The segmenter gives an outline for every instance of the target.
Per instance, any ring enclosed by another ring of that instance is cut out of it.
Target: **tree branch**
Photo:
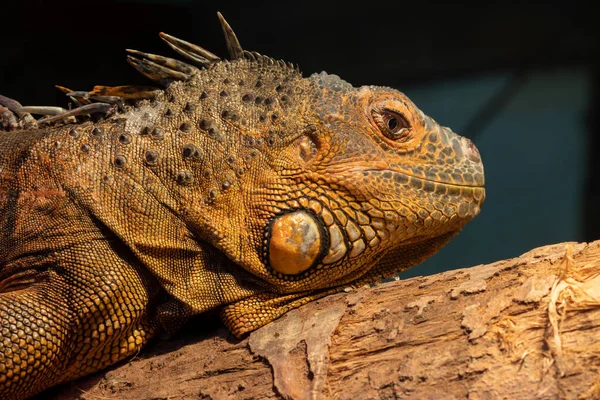
[[[194,325],[187,328],[188,332],[168,342],[155,343],[135,360],[46,393],[47,399],[222,399],[227,398],[252,399],[291,398],[295,399],[464,398],[474,399],[503,398],[526,399],[600,399],[600,245],[598,241],[589,244],[565,243],[535,249],[519,257],[485,265],[389,283],[331,296],[293,311],[240,341],[234,339],[222,328],[200,337],[192,332]]]

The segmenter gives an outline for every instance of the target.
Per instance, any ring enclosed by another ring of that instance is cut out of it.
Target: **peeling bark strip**
[[[281,399],[377,399],[381,398],[438,399],[600,399],[600,241],[588,244],[564,243],[535,249],[519,257],[490,264],[380,285],[330,297],[308,304],[250,335],[249,339],[238,342],[221,329],[199,339],[197,335],[190,335],[176,343],[158,343],[132,361],[101,375],[85,378],[44,397],[48,399]]]

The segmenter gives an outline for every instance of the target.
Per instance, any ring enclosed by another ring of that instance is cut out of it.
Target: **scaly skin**
[[[395,275],[432,255],[478,213],[485,197],[483,169],[478,152],[470,142],[426,116],[402,93],[383,87],[354,87],[337,77],[322,73],[304,79],[296,68],[256,55],[213,63],[207,69],[195,70],[187,79],[171,82],[151,100],[136,100],[97,122],[64,120],[28,129],[3,107],[4,131],[0,137],[0,399],[23,399],[51,386],[95,371],[135,354],[157,331],[175,329],[193,315],[219,308],[225,324],[237,337],[256,329],[295,307],[348,286],[361,285]]]

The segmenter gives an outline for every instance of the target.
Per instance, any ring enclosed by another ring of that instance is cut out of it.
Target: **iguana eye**
[[[397,112],[388,110],[384,110],[374,113],[374,119],[382,132],[389,138],[393,140],[398,140],[402,139],[406,140],[410,127],[409,123],[403,115]]]

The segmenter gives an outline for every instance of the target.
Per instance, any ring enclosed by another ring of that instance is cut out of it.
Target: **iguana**
[[[423,114],[405,95],[391,88],[368,86],[356,88],[336,76],[320,73],[304,78],[297,66],[244,50],[228,24],[219,13],[231,59],[223,60],[203,48],[161,32],[161,38],[189,62],[131,50],[128,63],[164,87],[97,87],[91,92],[65,90],[75,108],[25,107],[3,96],[0,101],[0,399],[24,399],[50,386],[88,374],[136,354],[156,333],[178,329],[191,316],[218,309],[225,325],[239,338],[298,306],[344,288],[379,281],[421,262],[439,249],[479,212],[485,196],[483,165],[475,145]],[[46,115],[35,120],[33,113]]]

